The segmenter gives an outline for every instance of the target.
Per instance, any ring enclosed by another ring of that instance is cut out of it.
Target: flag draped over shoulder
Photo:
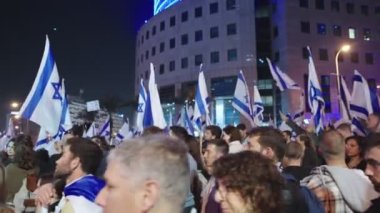
[[[264,108],[263,102],[259,93],[257,86],[255,84],[254,88],[253,101],[254,99],[253,110],[253,114],[254,122],[256,126],[261,126],[263,120],[263,116]]]
[[[196,89],[195,102],[193,117],[193,120],[197,125],[200,130],[204,124],[206,125],[210,125],[210,119],[209,115],[208,102],[207,100],[209,99],[207,89],[206,82],[203,71],[200,71],[198,79],[198,84]]]
[[[232,102],[232,106],[244,117],[250,122],[251,126],[254,126],[253,118],[252,105],[248,88],[243,72],[244,71],[240,71],[238,75],[234,95]]]
[[[271,74],[276,83],[277,87],[281,90],[279,91],[283,91],[287,89],[300,89],[300,87],[286,74],[280,70],[277,66],[272,64],[269,58],[266,58],[267,61],[270,69]]]
[[[47,131],[52,134],[56,134],[59,130],[63,106],[64,104],[64,95],[61,82],[58,73],[57,69],[50,46],[50,43],[47,37],[43,56],[36,78],[33,84],[32,88],[22,106],[20,110],[20,115],[26,119],[34,122]]]
[[[321,86],[320,86],[316,71],[312,57],[312,55],[309,47],[307,47],[309,52],[309,61],[308,68],[309,72],[308,77],[308,103],[313,115],[313,117],[316,133],[320,133],[323,129],[323,122],[322,118],[324,114],[325,103],[322,94]]]

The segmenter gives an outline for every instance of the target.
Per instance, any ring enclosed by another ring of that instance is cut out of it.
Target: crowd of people
[[[312,128],[299,126],[293,121],[284,116],[280,117],[293,130],[283,131],[273,127],[256,127],[248,130],[244,124],[221,128],[215,125],[206,126],[199,138],[189,135],[185,127],[173,126],[165,130],[154,126],[146,128],[140,136],[126,140],[116,147],[110,146],[104,137],[82,138],[82,127],[76,126],[58,142],[49,142],[54,151],[43,149],[35,150],[34,144],[30,136],[21,134],[10,140],[1,154],[0,177],[0,200],[2,204],[0,212],[57,212],[94,213],[98,212],[115,213],[121,212],[136,213],[148,212],[153,213],[231,213],[326,212],[330,213],[347,212],[380,212],[380,114],[371,114],[366,126],[370,133],[366,137],[354,136],[349,123],[342,123],[335,128],[329,127],[321,134],[317,135]]]

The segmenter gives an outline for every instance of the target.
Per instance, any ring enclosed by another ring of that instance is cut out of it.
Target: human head
[[[132,139],[122,144],[111,152],[108,158],[108,164],[105,176],[107,184],[100,193],[97,198],[97,203],[104,207],[104,213],[120,212],[120,209],[128,209],[129,213],[146,212],[181,212],[186,197],[188,192],[188,186],[186,183],[190,183],[190,176],[187,155],[187,147],[183,142],[172,137],[161,135],[151,135],[151,136]]]
[[[95,136],[91,138],[91,141],[98,145],[103,152],[109,151],[110,148],[105,138],[106,137],[100,136]]]
[[[359,136],[351,136],[345,139],[345,149],[346,157],[350,158],[358,156],[362,158],[364,157],[365,146],[364,139],[363,137]]]
[[[187,131],[184,127],[178,126],[171,126],[170,129],[169,133],[170,135],[175,137],[181,140],[186,141],[189,136]]]
[[[372,132],[376,132],[378,129],[380,122],[380,113],[373,113],[369,115],[366,123],[367,128]]]
[[[221,138],[222,132],[221,128],[218,126],[214,125],[210,125],[205,128],[204,136],[204,140],[208,141],[209,140],[213,139],[217,139]]]
[[[322,135],[322,139],[320,145],[320,150],[323,156],[327,163],[328,165],[330,160],[337,160],[344,161],[345,157],[345,144],[343,136],[337,131],[335,130],[328,130]]]
[[[283,166],[286,167],[291,165],[296,166],[301,166],[302,161],[304,154],[304,150],[301,144],[297,142],[291,142],[286,144],[284,157],[283,160]]]
[[[301,134],[296,137],[296,141],[301,144],[301,145],[305,147],[312,148],[315,150],[314,145],[309,135],[305,134]]]
[[[274,163],[281,162],[283,157],[286,143],[285,139],[280,131],[271,127],[258,127],[253,129],[248,133],[246,149],[252,151],[259,152],[265,156],[271,159]]]
[[[289,143],[291,141],[292,133],[291,131],[287,130],[283,131],[282,132],[282,133],[286,141],[286,143]]]
[[[223,128],[223,139],[227,142],[237,141],[241,141],[242,139],[242,137],[240,131],[235,127],[230,125]]]
[[[236,128],[238,128],[241,134],[242,138],[245,138],[247,133],[247,129],[245,124],[243,123],[241,123],[237,125]]]
[[[364,158],[365,159],[367,163],[365,171],[365,173],[369,178],[374,186],[374,189],[378,192],[380,192],[380,133],[376,133],[377,137],[373,137],[366,141],[367,145]]]
[[[15,143],[14,139],[11,139],[6,145],[6,152],[9,158],[12,159],[14,158],[15,152]]]
[[[212,167],[214,162],[221,157],[227,154],[228,154],[229,148],[227,142],[222,139],[215,139],[208,141],[207,146],[203,155],[204,159],[204,163],[207,170],[210,175],[212,172]]]
[[[149,126],[151,127],[144,128],[143,132],[141,136],[145,136],[157,134],[161,134],[164,133],[164,130],[156,126]]]
[[[99,146],[87,139],[76,137],[67,140],[66,144],[63,147],[63,151],[62,155],[56,162],[55,177],[70,177],[73,173],[95,174],[98,167],[101,161],[103,154]]]
[[[223,210],[223,212],[231,212],[235,213],[240,212],[244,213],[253,212],[282,212],[283,208],[282,199],[283,180],[279,172],[269,159],[258,153],[247,151],[242,151],[244,152],[226,155],[215,161],[213,174],[218,183],[218,190],[215,197],[216,201],[220,203]]]
[[[14,148],[15,155],[14,156],[14,163],[20,168],[26,170],[34,169],[36,166],[36,155],[34,150],[28,145],[24,143],[16,143],[15,147]]]
[[[84,129],[85,128],[81,125],[73,125],[72,129],[69,131],[74,137],[82,137]]]
[[[345,139],[353,135],[351,127],[351,124],[349,123],[343,123],[339,125],[338,126],[336,129]]]

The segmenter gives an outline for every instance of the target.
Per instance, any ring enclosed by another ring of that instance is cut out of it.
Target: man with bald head
[[[320,144],[320,148],[327,165],[320,166],[315,168],[311,171],[311,175],[305,178],[301,181],[301,185],[305,186],[312,190],[318,198],[323,204],[326,212],[363,212],[371,206],[371,200],[377,196],[370,181],[361,170],[353,169],[348,168],[345,162],[345,142],[343,137],[337,130],[331,130],[324,133]]]

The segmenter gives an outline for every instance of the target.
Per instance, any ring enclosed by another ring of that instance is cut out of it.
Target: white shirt
[[[239,142],[241,141],[233,141],[229,143],[229,154],[233,153],[237,153],[242,151],[244,150],[244,146]]]

